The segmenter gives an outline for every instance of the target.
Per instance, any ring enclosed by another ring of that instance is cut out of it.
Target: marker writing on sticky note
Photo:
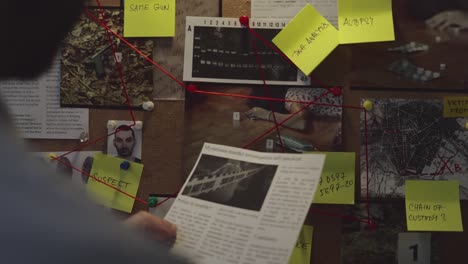
[[[344,20],[343,25],[344,26],[352,27],[356,27],[373,26],[374,24],[374,18],[370,16],[370,17],[349,18],[346,17]]]
[[[443,110],[443,117],[447,118],[464,117],[468,117],[468,98],[467,96],[461,97],[463,96],[453,96],[451,97],[444,97]]]
[[[334,26],[329,23],[316,9],[308,3],[283,29],[272,41],[305,75],[309,75],[338,45],[338,32]]]
[[[289,264],[308,264],[310,263],[312,244],[313,231],[313,227],[312,226],[304,225],[302,228],[298,238],[294,249],[292,254],[290,258]]]
[[[322,177],[321,178],[319,183],[320,185],[318,189],[320,197],[328,196],[329,195],[344,189],[345,188],[354,188],[354,181],[353,179],[349,179],[349,181],[344,172],[340,172],[342,173],[337,173],[329,175]],[[325,177],[326,181],[324,179]]]
[[[142,164],[126,161],[125,160],[100,153],[96,153],[93,159],[93,163],[90,174],[92,177],[87,185],[87,190],[95,197],[96,201],[108,207],[127,212],[131,212],[134,204],[134,199],[110,187],[103,184],[99,181],[106,183],[130,195],[135,196],[137,192],[140,181],[143,168]],[[130,163],[130,166],[125,170],[121,168],[122,161]]]
[[[446,215],[446,211],[447,207],[441,204],[424,203],[410,202],[408,205],[408,221],[417,221],[440,222],[447,222]]]
[[[408,231],[463,231],[461,216],[459,189],[459,181],[435,181],[413,180],[407,180],[405,183],[405,192],[407,220]]]
[[[371,42],[384,41],[390,41],[395,39],[391,0],[338,0],[338,13],[339,35],[339,40],[340,44]]]
[[[324,166],[317,190],[312,203],[331,204],[354,204],[355,192],[355,153],[348,152],[317,152],[323,154],[326,154],[326,158]],[[318,153],[316,152],[309,152],[312,153]]]
[[[332,25],[325,23],[321,23],[321,24],[317,26],[314,30],[312,30],[308,36],[305,36],[304,40],[295,51],[294,49],[290,55],[293,57],[298,56],[299,56],[307,49],[311,47],[311,46],[317,38],[319,38],[321,33],[327,29],[327,28]]]

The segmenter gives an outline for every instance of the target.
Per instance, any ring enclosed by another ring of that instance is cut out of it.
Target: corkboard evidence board
[[[136,119],[144,122],[143,136],[144,146],[142,156],[145,167],[137,196],[145,201],[150,193],[176,193],[186,175],[182,172],[183,166],[184,131],[185,101],[155,101],[155,109],[152,113],[136,111]],[[445,95],[461,95],[463,91],[455,92],[444,88],[458,88],[444,83],[436,83],[433,87],[413,87],[409,84],[408,89],[353,89],[349,87],[356,85],[345,75],[349,73],[353,61],[357,61],[365,54],[367,45],[363,43],[357,50],[350,46],[340,46],[313,74],[323,82],[343,85],[345,105],[358,105],[361,97],[384,98],[388,97],[425,98],[439,98]],[[175,38],[155,40],[154,59],[178,77],[182,76],[184,33],[185,16],[219,16],[219,0],[177,0],[177,34]],[[312,257],[312,263],[340,263],[340,252],[342,236],[342,219],[315,213],[310,213],[306,222],[314,226],[314,237]],[[433,233],[434,240],[438,240],[441,263],[459,263],[464,257],[464,247],[468,242],[467,233]],[[130,115],[124,110],[91,109],[90,114],[90,138],[95,139],[106,134],[106,124],[108,120],[130,120]],[[343,118],[344,147],[346,151],[359,152],[359,116],[357,111],[345,111]],[[41,151],[54,151],[71,150],[81,146],[76,140],[30,140],[29,143],[35,148]],[[250,14],[250,0],[222,0],[223,16],[236,17]],[[313,209],[330,213],[343,214],[345,209],[341,206],[313,205]],[[163,92],[166,87],[174,87],[173,81],[158,74],[155,89]],[[468,207],[466,202],[462,202],[462,216],[467,227]],[[84,150],[105,150],[105,143],[101,142]],[[385,81],[385,86],[407,86],[395,81]],[[133,212],[146,209],[143,205],[136,203]],[[404,0],[394,0],[394,5],[404,4]],[[354,73],[365,77],[368,71]],[[366,65],[365,61],[360,64]]]
[[[393,0],[393,6],[394,16],[403,17],[402,21],[396,20],[395,27],[396,39],[394,43],[381,43],[350,45],[340,45],[311,75],[313,84],[315,79],[328,85],[339,85],[343,87],[345,105],[359,106],[361,98],[416,98],[420,99],[441,98],[445,96],[466,96],[467,88],[460,69],[453,70],[448,77],[425,84],[393,77],[383,66],[384,61],[379,61],[383,56],[374,52],[383,48],[397,46],[410,41],[433,42],[435,37],[439,36],[439,32],[426,32],[419,27],[412,28],[408,21],[408,5],[417,0]],[[343,235],[342,231],[344,220],[339,218],[318,213],[317,210],[329,214],[345,215],[345,206],[335,205],[312,205],[311,211],[307,217],[306,224],[314,225],[313,244],[311,263],[318,263],[337,264],[342,263],[341,254]],[[433,252],[438,258],[437,263],[455,263],[465,258],[462,245],[468,242],[468,234],[464,232],[459,233],[435,232],[432,234]],[[433,45],[434,51],[429,58],[416,57],[416,62],[427,67],[437,66],[447,60],[451,60],[450,65],[457,65],[458,57],[463,55],[454,50],[461,51],[460,46],[468,46],[468,39],[467,35],[454,37],[441,34],[442,38],[453,38],[449,41],[439,46]],[[360,153],[360,111],[345,108],[343,116],[343,135],[344,151]],[[222,0],[222,17],[233,17],[237,18],[243,15],[250,16],[250,0]],[[461,201],[463,223],[465,227],[468,223],[468,201]],[[359,256],[360,263],[371,263],[368,256]],[[356,154],[356,175],[359,182],[359,158]],[[404,207],[404,200],[398,200],[391,203]],[[376,205],[389,202],[375,201]],[[360,189],[356,188],[357,195]]]

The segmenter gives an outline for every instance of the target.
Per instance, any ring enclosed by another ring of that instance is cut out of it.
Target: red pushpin
[[[194,84],[188,84],[190,85],[186,86],[186,90],[191,93],[193,93],[197,91],[198,89],[198,87]]]
[[[332,87],[334,88],[330,88],[329,91],[335,96],[341,96],[342,94],[342,89],[339,87]]]
[[[241,16],[239,19],[240,24],[247,27],[249,24],[249,17],[247,16]]]

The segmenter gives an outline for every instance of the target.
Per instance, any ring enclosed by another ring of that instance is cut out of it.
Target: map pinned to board
[[[373,109],[367,112],[368,143],[369,195],[375,198],[388,198],[405,197],[404,186],[405,180],[456,180],[460,182],[460,199],[468,199],[468,149],[466,145],[468,141],[468,131],[464,128],[468,118],[443,118],[443,99],[426,100],[414,99],[365,99],[373,102]],[[366,195],[366,157],[364,125],[364,111],[361,118],[361,195]]]

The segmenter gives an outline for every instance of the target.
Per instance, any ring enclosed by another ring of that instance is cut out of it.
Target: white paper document
[[[67,108],[60,107],[60,80],[61,76],[60,65],[60,59],[56,58],[51,68],[45,74],[34,80],[5,80],[0,82],[0,94],[3,100],[7,105],[16,127],[21,133],[20,137],[29,138],[56,139],[79,139],[82,132],[88,132],[89,109]]]
[[[287,264],[305,219],[320,179],[325,158],[324,154],[288,154],[264,153],[213,144],[205,144],[194,168],[165,218],[178,226],[177,239],[173,248],[174,253],[185,256],[194,263],[201,264],[253,264],[257,263],[272,264]]]
[[[338,11],[337,0],[252,0],[251,7],[251,16],[255,18],[271,18],[290,19],[294,17],[308,3],[318,10],[327,20],[337,28],[338,28]]]

